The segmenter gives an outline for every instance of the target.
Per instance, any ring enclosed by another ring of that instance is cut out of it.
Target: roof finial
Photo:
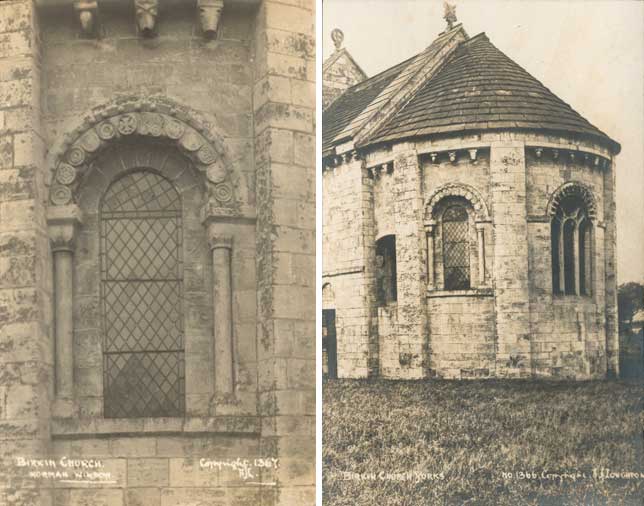
[[[444,18],[447,22],[449,31],[451,30],[457,21],[456,10],[456,4],[451,4],[444,0]]]
[[[336,28],[332,30],[331,35],[331,39],[333,40],[336,50],[338,50],[341,48],[344,37],[343,33],[340,29]]]

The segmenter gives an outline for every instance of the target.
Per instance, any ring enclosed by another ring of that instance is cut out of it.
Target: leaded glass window
[[[113,182],[104,196],[101,208],[100,226],[101,276],[101,302],[103,334],[104,416],[108,418],[131,417],[160,417],[179,416],[184,413],[185,397],[185,379],[182,298],[183,283],[181,199],[174,186],[165,178],[149,170],[140,170],[126,175]]]
[[[592,224],[588,217],[586,207],[581,199],[575,196],[569,196],[561,201],[551,223],[552,274],[553,286],[553,293],[561,295],[591,295],[592,279]]]
[[[449,207],[444,211],[442,219],[444,286],[445,290],[461,290],[470,288],[470,265],[468,212],[463,205],[454,205]]]

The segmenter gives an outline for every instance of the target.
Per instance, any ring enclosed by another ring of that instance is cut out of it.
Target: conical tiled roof
[[[483,33],[460,44],[447,58],[440,69],[430,77],[406,103],[375,132],[362,142],[362,146],[401,139],[448,133],[493,130],[536,130],[558,133],[588,136],[607,144],[617,153],[620,149],[620,145],[590,123],[517,64],[495,47]],[[327,111],[322,123],[337,124],[337,117],[343,116],[342,104],[348,99],[353,102],[352,95],[357,92],[350,88],[345,99],[338,98],[336,107]],[[333,138],[327,135],[333,131],[323,128],[323,146],[328,149],[333,143]],[[360,84],[358,90],[369,89],[369,80]],[[354,109],[351,115],[357,115]]]

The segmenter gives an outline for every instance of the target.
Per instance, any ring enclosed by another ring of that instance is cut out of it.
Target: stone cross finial
[[[336,50],[338,50],[341,48],[344,37],[343,33],[340,29],[336,28],[332,30],[331,35],[331,39],[333,40]]]
[[[448,29],[452,29],[454,25],[457,21],[456,10],[456,6],[453,4],[449,4],[446,0],[444,3],[444,18],[447,22],[448,26]]]

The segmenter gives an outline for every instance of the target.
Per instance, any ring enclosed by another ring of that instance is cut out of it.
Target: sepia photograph
[[[322,282],[322,493],[324,506],[391,506],[642,505],[644,500],[644,252],[644,2],[638,1],[400,0],[324,0],[322,38]]]
[[[315,504],[316,315],[315,144],[316,5],[314,0],[0,0],[0,506],[306,506]]]

